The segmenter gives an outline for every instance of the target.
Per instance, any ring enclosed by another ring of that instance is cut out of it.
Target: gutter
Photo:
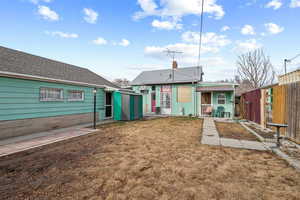
[[[115,88],[105,85],[92,84],[88,83],[74,81],[70,81],[66,80],[49,78],[40,76],[38,76],[23,74],[10,72],[0,71],[0,77],[18,78],[28,80],[34,80],[50,82],[57,83],[62,83],[74,85],[86,86],[98,88],[108,88],[112,90],[120,90],[117,88]]]

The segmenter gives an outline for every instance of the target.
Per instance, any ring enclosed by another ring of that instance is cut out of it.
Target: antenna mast
[[[172,65],[174,65],[175,61],[176,63],[175,58],[176,54],[181,54],[184,52],[171,50],[168,48],[163,52],[166,52],[168,56],[170,56],[172,60]],[[172,80],[174,83],[174,67],[172,67]],[[176,64],[177,66],[177,63]]]
[[[170,56],[172,59],[172,61],[175,61],[175,58],[176,54],[181,54],[184,52],[171,50],[168,48],[163,52],[166,52],[168,56]]]

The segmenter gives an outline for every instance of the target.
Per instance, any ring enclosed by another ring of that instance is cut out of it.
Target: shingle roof
[[[0,46],[0,71],[22,74],[33,76],[37,76],[54,79],[78,82],[90,84],[101,85],[105,85],[110,87],[119,88],[109,81],[87,69],[64,63],[41,57],[15,50],[3,47]]]
[[[179,68],[174,70],[174,79],[172,78],[173,70],[171,69],[157,70],[149,71],[145,71],[139,74],[131,83],[131,85],[137,85],[158,84],[162,84],[179,83],[183,83],[198,82],[202,81],[202,67],[187,67],[185,68]]]

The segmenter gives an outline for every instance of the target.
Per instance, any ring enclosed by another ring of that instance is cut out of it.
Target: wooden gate
[[[287,120],[286,103],[286,95],[287,97],[286,90],[287,86],[286,85],[282,85],[280,86],[278,85],[273,87],[273,92],[272,99],[273,97],[272,112],[272,122],[275,123],[283,124],[287,124]],[[286,128],[282,128],[281,131],[282,134],[285,134],[287,130]]]

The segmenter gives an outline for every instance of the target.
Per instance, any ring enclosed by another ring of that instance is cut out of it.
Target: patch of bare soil
[[[99,200],[106,199],[128,199],[171,200],[178,199],[182,200],[189,199],[235,199],[239,200],[250,199],[287,199],[291,200],[300,199],[300,174],[290,167],[282,160],[270,153],[256,151],[215,147],[200,144],[202,121],[198,119],[180,118],[165,118],[152,120],[120,123],[101,126],[99,132],[24,152],[0,158],[0,199],[95,199]]]
[[[219,122],[215,122],[217,130],[218,130],[220,137],[235,139],[243,140],[258,141],[259,141],[255,136],[248,131],[241,125],[238,123],[233,123]]]

